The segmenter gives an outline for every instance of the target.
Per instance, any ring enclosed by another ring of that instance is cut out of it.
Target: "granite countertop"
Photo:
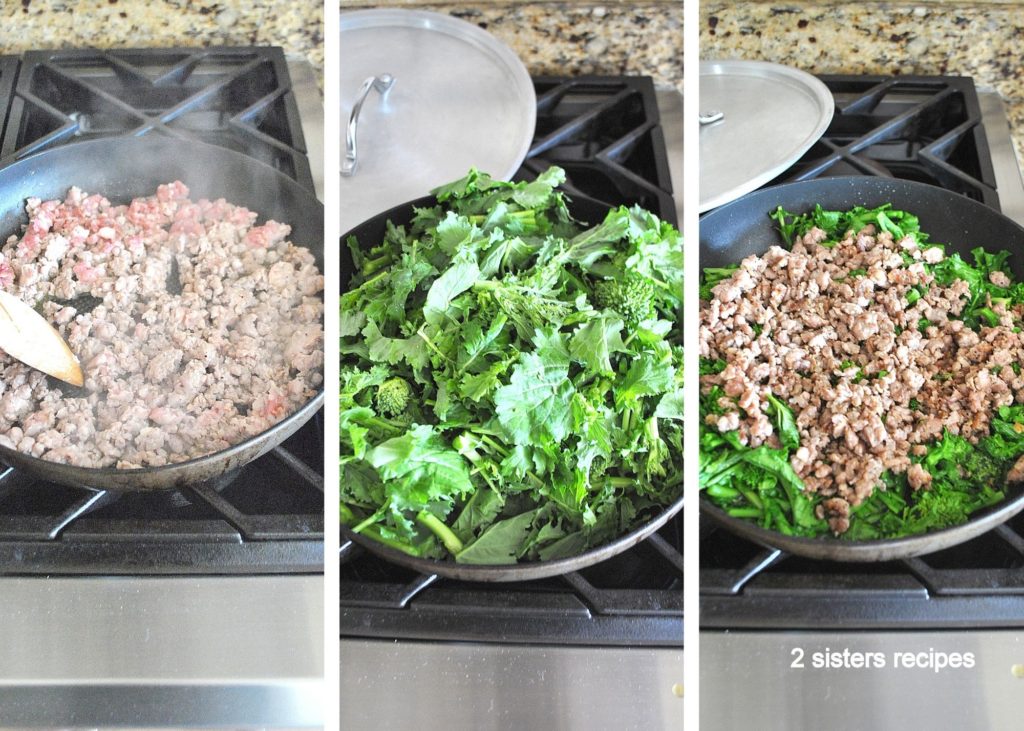
[[[977,84],[996,88],[1005,101],[1019,160],[1024,160],[1024,67],[1020,61],[1024,43],[1024,6],[1001,3],[932,2],[915,3],[703,2],[700,7],[700,55],[702,59],[737,58],[766,60],[796,67],[815,73],[908,74],[944,74],[972,76]]]
[[[511,47],[524,62],[531,74],[540,75],[620,74],[651,75],[658,84],[673,85],[681,91],[683,78],[682,36],[683,32],[683,5],[679,1],[628,3],[615,1],[602,4],[571,2],[542,3],[534,2],[485,2],[470,4],[431,4],[410,0],[371,7],[393,6],[447,13],[478,25]],[[342,0],[341,11],[370,7],[365,3]]]
[[[323,4],[317,0],[209,0],[19,0],[0,3],[0,26],[7,32],[0,34],[0,54],[17,54],[29,49],[197,46],[216,45],[274,45],[283,47],[286,53],[302,57],[310,62],[322,84],[324,60],[323,43]]]

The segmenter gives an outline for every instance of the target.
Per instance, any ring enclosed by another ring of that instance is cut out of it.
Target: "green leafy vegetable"
[[[440,205],[418,209],[408,227],[389,225],[383,241],[348,241],[356,273],[341,300],[341,519],[353,529],[408,554],[471,563],[500,564],[573,555],[618,536],[673,501],[682,491],[683,362],[679,321],[683,283],[682,247],[676,230],[643,209],[619,207],[589,228],[574,221],[560,189],[565,172],[553,167],[532,182],[506,183],[476,171],[434,192]]]

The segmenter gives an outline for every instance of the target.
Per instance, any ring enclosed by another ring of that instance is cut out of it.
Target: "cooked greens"
[[[849,529],[841,537],[852,541],[904,537],[962,524],[976,511],[1004,500],[1002,488],[1008,471],[1024,452],[1024,406],[1003,406],[992,417],[989,435],[973,443],[948,431],[927,446],[927,453],[910,458],[923,466],[931,477],[929,489],[911,490],[906,474],[882,473],[883,489],[876,488],[869,498],[851,510]],[[753,448],[741,444],[735,432],[720,432],[705,422],[707,416],[727,413],[722,406],[730,401],[717,385],[700,397],[700,486],[707,498],[731,515],[755,521],[762,526],[789,535],[812,537],[830,533],[829,522],[816,516],[816,508],[827,498],[804,491],[804,484],[791,467],[790,459],[799,447],[799,436],[791,408],[773,395],[768,396],[769,412],[780,447],[764,445]],[[989,275],[1007,272],[1008,251],[992,254],[979,247],[972,251],[973,264],[955,253],[925,267],[943,287],[958,279],[966,281],[971,291],[959,318],[971,329],[997,325],[1000,319],[990,307],[999,301],[1009,307],[1024,304],[1024,284],[997,285]],[[885,205],[872,209],[858,207],[846,212],[826,211],[819,206],[809,213],[796,216],[780,208],[771,215],[789,243],[816,226],[828,234],[823,246],[831,246],[849,230],[858,231],[869,223],[892,234],[895,240],[911,235],[922,248],[933,246],[914,215]],[[705,269],[700,298],[709,299],[712,287],[732,274],[736,267]],[[727,364],[721,360],[701,359],[700,374],[720,373]],[[912,306],[927,291],[920,287],[906,296]],[[885,374],[866,375],[858,372],[852,382]],[[857,366],[852,360],[841,363],[841,370]],[[918,325],[922,331],[931,324],[923,319]],[[915,410],[919,406],[914,398],[909,406]]]
[[[341,520],[354,530],[412,555],[488,565],[568,557],[614,538],[664,508],[682,492],[682,349],[679,323],[683,283],[683,252],[677,230],[643,209],[616,207],[598,225],[586,229],[572,219],[559,185],[565,180],[563,170],[553,167],[530,183],[504,183],[477,172],[435,191],[438,205],[417,210],[409,227],[388,224],[384,241],[347,241],[355,273],[340,303],[340,355]]]

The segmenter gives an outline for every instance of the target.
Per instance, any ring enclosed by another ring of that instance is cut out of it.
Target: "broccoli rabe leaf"
[[[584,366],[588,374],[613,376],[611,355],[625,350],[621,335],[624,325],[621,319],[606,315],[599,315],[579,327],[572,337],[569,350],[574,360]]]
[[[571,426],[571,401],[574,390],[572,383],[568,379],[568,366],[560,362],[548,363],[534,353],[524,353],[513,370],[509,383],[496,391],[494,399],[498,419],[513,444],[530,444],[539,439],[548,438],[559,443],[568,433]]]
[[[394,515],[406,511],[419,512],[439,502],[450,505],[474,489],[465,460],[443,442],[430,425],[416,425],[404,434],[381,443],[367,453],[366,461],[376,469],[383,480],[387,481],[388,506]]]

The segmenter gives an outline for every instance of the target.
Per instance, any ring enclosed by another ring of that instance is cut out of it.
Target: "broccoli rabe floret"
[[[635,324],[655,315],[653,302],[654,288],[650,281],[638,275],[627,274],[623,282],[615,280],[605,280],[597,282],[594,289],[596,304],[603,309],[611,309],[620,314],[628,324]]]
[[[388,380],[379,385],[376,394],[376,403],[378,412],[385,416],[398,416],[406,410],[411,394],[411,389],[409,385],[404,379],[396,377]]]

